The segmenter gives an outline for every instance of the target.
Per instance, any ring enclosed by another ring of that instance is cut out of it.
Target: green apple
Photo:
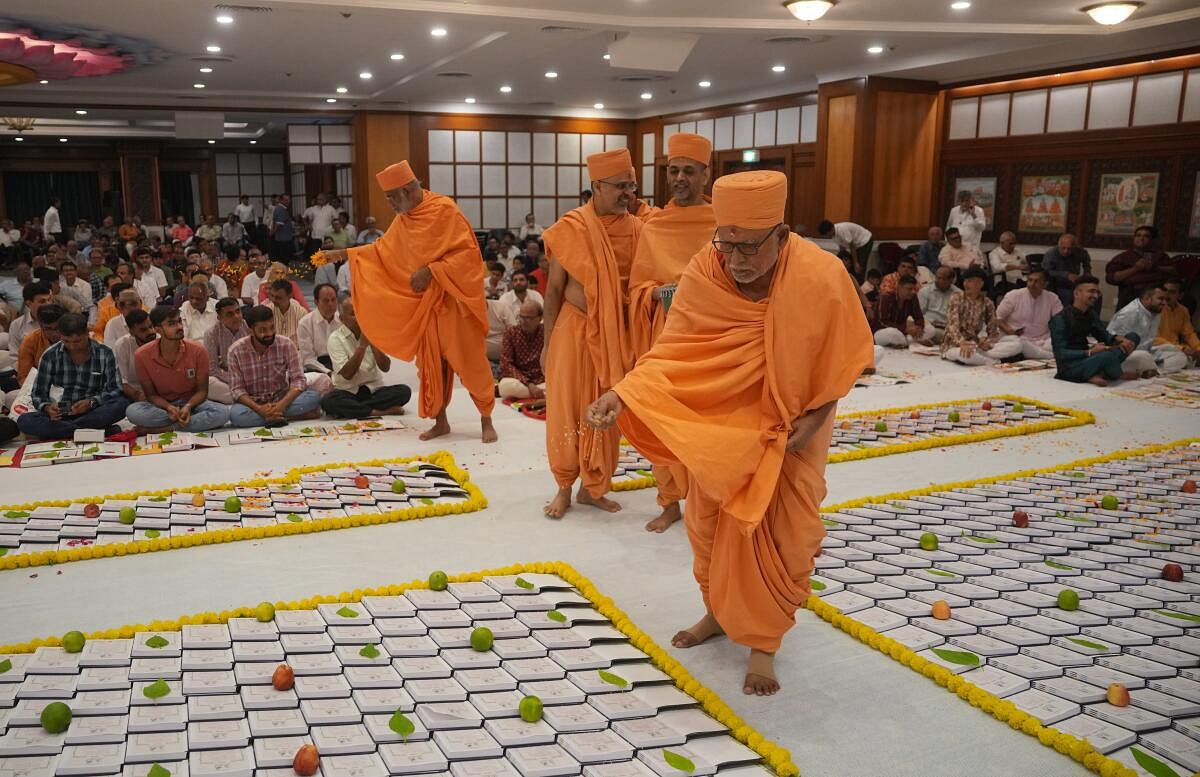
[[[266,623],[272,621],[275,616],[275,606],[269,602],[261,602],[255,609],[255,617],[257,621]]]
[[[391,492],[398,494],[402,494],[406,492],[406,485],[401,479],[397,479],[392,482],[391,487]]]
[[[1064,589],[1058,593],[1057,602],[1059,608],[1066,611],[1074,611],[1078,609],[1080,599],[1078,593],[1071,589]]]
[[[120,523],[128,525],[133,524],[136,518],[136,513],[134,508],[130,507],[122,507],[119,512],[118,517]]]
[[[1102,497],[1101,504],[1101,508],[1108,510],[1115,510],[1120,506],[1116,496],[1110,494]]]
[[[919,547],[923,550],[930,551],[934,551],[938,550],[939,543],[937,535],[931,532],[927,532],[922,534],[919,540]]]
[[[950,411],[947,417],[949,422],[956,423],[960,421],[960,415],[958,411]]]
[[[888,424],[884,421],[877,421],[874,425],[874,432],[884,432],[888,431]]]
[[[519,713],[522,720],[529,723],[535,723],[543,718],[543,704],[539,697],[531,695],[523,697],[519,705]]]
[[[428,581],[429,589],[436,591],[444,591],[448,586],[448,577],[444,571],[438,570],[430,574]]]
[[[478,652],[485,652],[491,649],[494,642],[493,633],[488,627],[477,627],[471,632],[470,641],[472,649]]]
[[[62,639],[62,646],[67,653],[80,653],[86,642],[85,636],[79,630],[74,630],[65,634]]]
[[[230,496],[225,499],[224,506],[225,511],[229,513],[238,513],[241,509],[241,500],[236,496]]]
[[[68,705],[62,702],[52,702],[45,707],[41,713],[40,718],[41,725],[48,733],[57,734],[67,730],[72,720],[72,713]]]

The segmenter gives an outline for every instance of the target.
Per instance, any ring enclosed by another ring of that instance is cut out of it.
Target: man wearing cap
[[[663,292],[671,293],[692,257],[712,240],[716,225],[711,200],[703,193],[710,179],[711,142],[699,135],[679,132],[669,138],[667,176],[674,198],[663,208],[655,211],[644,222],[630,277],[628,325],[634,354],[638,357],[646,353],[662,330],[669,301],[664,305]],[[679,464],[653,466],[662,514],[646,525],[647,531],[662,532],[682,517],[680,502],[686,495],[687,474]]]
[[[435,419],[434,425],[419,436],[425,441],[450,433],[446,412],[457,373],[480,413],[483,443],[498,440],[490,415],[495,403],[493,378],[486,353],[487,314],[483,293],[483,261],[471,226],[452,199],[423,189],[406,160],[378,172],[376,178],[396,216],[383,236],[369,245],[320,252],[326,261],[349,261],[358,324],[372,344],[389,354],[416,363],[420,383],[418,408],[420,416]]]
[[[712,202],[717,228],[713,245],[698,253],[684,270],[661,336],[634,369],[587,410],[587,422],[603,429],[618,421],[624,434],[654,463],[680,462],[690,475],[685,520],[695,558],[694,569],[707,611],[698,623],[674,635],[673,646],[687,649],[721,633],[751,650],[743,693],[769,696],[780,688],[773,671],[774,654],[810,592],[809,578],[825,532],[818,510],[826,492],[824,473],[837,403],[873,359],[872,339],[852,280],[835,256],[791,233],[784,219],[788,179],[777,171],[753,171],[722,177],[713,186]]]
[[[621,505],[606,498],[618,457],[619,435],[615,429],[599,431],[582,423],[585,409],[619,381],[634,361],[626,324],[629,279],[642,222],[628,211],[630,201],[635,198],[637,185],[628,149],[620,149],[588,156],[587,163],[594,196],[585,204],[568,212],[542,234],[551,264],[545,292],[543,365],[547,383],[547,456],[559,490],[544,511],[549,518],[561,518],[570,506],[574,481],[582,480],[575,500],[614,513]]]

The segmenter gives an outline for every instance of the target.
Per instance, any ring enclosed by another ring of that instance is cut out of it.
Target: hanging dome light
[[[1083,12],[1087,13],[1096,23],[1108,26],[1119,24],[1123,22],[1139,8],[1145,4],[1141,2],[1132,1],[1130,2],[1115,2],[1103,3],[1083,8]]]
[[[835,0],[793,0],[784,3],[784,7],[797,19],[808,22],[817,20],[824,16],[835,4]]]

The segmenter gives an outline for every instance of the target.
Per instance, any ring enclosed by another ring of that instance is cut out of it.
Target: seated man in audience
[[[1016,235],[1010,231],[1004,231],[999,238],[999,243],[988,255],[989,271],[995,280],[994,295],[998,298],[1011,289],[1016,288],[1028,268],[1026,259],[1016,246]]]
[[[365,228],[357,235],[356,242],[357,245],[366,245],[374,242],[384,235],[383,231],[379,230],[376,225],[376,218],[373,216],[367,216],[365,220]]]
[[[916,279],[912,273],[906,273],[900,277],[896,290],[881,294],[872,326],[875,345],[894,348],[906,348],[915,342],[929,344],[932,340],[933,330],[931,326],[927,327],[917,298]]]
[[[1113,257],[1106,266],[1106,281],[1118,290],[1116,309],[1120,311],[1137,298],[1140,291],[1175,276],[1176,271],[1173,262],[1166,253],[1154,250],[1153,245],[1158,237],[1158,229],[1151,225],[1143,225],[1136,229],[1133,236],[1133,247]]]
[[[138,291],[131,287],[120,292],[117,297],[116,304],[118,315],[114,316],[105,326],[103,338],[104,344],[112,348],[120,338],[129,333],[125,318],[132,311],[142,309],[142,298]]]
[[[962,293],[961,289],[954,285],[955,270],[949,267],[943,268],[939,266],[934,273],[934,283],[922,286],[917,295],[920,306],[927,325],[927,330],[931,328],[931,342],[940,344],[945,334],[948,307],[952,298]]]
[[[507,285],[505,281],[506,270],[503,264],[496,260],[492,260],[485,265],[488,273],[484,280],[484,291],[486,299],[499,299],[501,295],[507,291]],[[492,238],[493,243],[496,238]]]
[[[259,286],[258,297],[258,304],[265,304],[269,302],[272,285],[279,280],[287,280],[291,286],[293,299],[307,312],[309,308],[299,284],[290,278],[287,266],[279,262],[274,262],[270,264],[265,282]]]
[[[257,304],[259,288],[266,280],[268,268],[268,260],[259,249],[255,248],[250,250],[248,257],[251,270],[243,279],[240,291],[241,303],[248,305]]]
[[[50,267],[42,267],[34,270],[34,279],[49,287],[51,291],[51,302],[62,306],[66,312],[78,313],[86,315],[81,305],[73,298],[62,293],[60,275],[58,271]]]
[[[292,294],[292,282],[285,278],[276,280],[271,283],[269,294],[270,308],[274,318],[274,325],[276,334],[287,338],[294,343],[296,339],[299,323],[307,311],[295,301]]]
[[[341,324],[338,311],[337,291],[334,285],[323,283],[314,287],[315,308],[301,318],[297,326],[297,334],[296,343],[299,350],[302,364],[305,370],[327,374],[332,371],[332,363],[328,348],[329,337]]]
[[[1074,285],[1078,277],[1091,274],[1091,263],[1090,254],[1084,249],[1078,247],[1075,236],[1070,233],[1064,233],[1059,238],[1055,246],[1044,253],[1042,265],[1048,272],[1053,285],[1053,291],[1060,297],[1065,309],[1074,303]],[[1099,304],[1100,300],[1098,296],[1095,303]]]
[[[942,343],[942,358],[970,366],[990,365],[999,360],[1022,354],[1022,346],[1019,338],[1013,335],[1000,336],[994,303],[982,292],[987,273],[979,266],[971,266],[963,274],[963,294],[955,296],[949,303],[947,314],[947,326]]]
[[[939,260],[940,253],[945,244],[942,226],[931,226],[927,233],[927,239],[920,247],[917,257],[917,261],[919,265],[927,269],[934,275],[940,265]]]
[[[1193,367],[1200,362],[1200,340],[1192,323],[1190,311],[1182,302],[1182,284],[1178,279],[1173,278],[1163,282],[1162,286],[1166,290],[1167,300],[1161,314],[1158,332],[1153,346],[1173,346],[1180,349],[1190,361]]]
[[[504,334],[501,348],[499,394],[502,399],[545,399],[546,381],[541,362],[544,340],[544,328],[542,320],[542,302],[528,298],[519,308],[519,324],[509,327]]]
[[[37,319],[37,313],[40,306],[52,303],[52,293],[49,286],[38,282],[31,282],[22,289],[22,297],[26,311],[20,316],[13,320],[8,329],[8,348],[11,354],[19,354],[23,339],[38,326]]]
[[[38,439],[70,439],[79,428],[104,429],[108,435],[117,432],[115,425],[124,416],[128,401],[121,391],[116,361],[111,349],[90,339],[84,316],[68,313],[59,318],[60,341],[47,348],[40,361],[31,396],[33,410],[18,416],[17,425],[22,433]]]
[[[320,394],[308,388],[296,346],[290,339],[275,334],[274,313],[265,306],[259,305],[250,309],[246,318],[252,334],[237,341],[230,347],[227,357],[230,375],[230,389],[234,402],[230,415],[232,425],[238,427],[286,425],[289,419],[302,420],[320,418]]]
[[[135,354],[139,348],[152,342],[157,338],[157,334],[150,321],[149,315],[145,310],[137,309],[127,314],[124,319],[129,332],[117,340],[112,350],[116,359],[123,394],[131,403],[145,400],[145,395],[138,376],[135,360]]]
[[[38,308],[36,316],[38,327],[26,334],[22,341],[17,361],[16,374],[17,382],[23,384],[31,371],[37,366],[45,350],[60,339],[57,323],[66,312],[59,304],[47,303]]]
[[[230,385],[231,378],[228,363],[228,352],[234,342],[250,335],[250,331],[243,318],[242,309],[238,299],[228,297],[217,302],[215,306],[218,322],[204,337],[204,346],[208,356],[208,372],[209,376],[208,395],[214,402],[225,405],[231,405],[233,401]]]
[[[951,227],[944,232],[947,243],[941,250],[939,254],[939,265],[953,268],[961,273],[971,267],[981,267],[986,263],[977,245],[966,244],[957,228]]]
[[[116,305],[116,301],[120,293],[128,289],[132,289],[132,285],[121,282],[117,274],[112,274],[105,279],[106,290],[104,295],[98,303],[96,320],[91,327],[91,332],[94,339],[102,342],[106,325],[115,317],[120,315]]]
[[[180,318],[183,324],[184,338],[198,342],[202,342],[209,330],[217,325],[217,314],[214,300],[209,296],[209,289],[207,283],[194,281],[189,285],[187,301],[179,307]]]
[[[81,277],[80,270],[73,261],[64,261],[60,266],[60,275],[59,286],[61,294],[74,300],[80,307],[79,312],[87,317],[94,304],[92,294],[92,286],[88,279]]]
[[[1161,313],[1167,302],[1167,291],[1160,282],[1149,285],[1142,290],[1139,297],[1118,311],[1111,320],[1107,328],[1110,334],[1120,333],[1128,338],[1130,333],[1137,334],[1138,341],[1134,350],[1127,358],[1125,363],[1126,371],[1138,371],[1142,377],[1153,377],[1160,373],[1168,374],[1180,371],[1188,366],[1188,356],[1176,345],[1154,345],[1160,326]]]
[[[215,271],[215,261],[213,257],[207,254],[203,254],[198,261],[199,269],[206,277],[212,288],[212,296],[217,299],[221,299],[229,295],[227,282],[219,275]],[[210,244],[206,243],[206,246],[212,245],[211,251],[213,255],[217,255],[217,251],[215,243]]]
[[[411,388],[405,385],[384,386],[379,370],[387,371],[390,367],[390,357],[370,343],[363,334],[356,318],[352,298],[346,297],[340,305],[339,326],[328,337],[328,350],[333,372],[333,390],[321,402],[322,410],[331,417],[361,419],[372,417],[403,414],[403,407],[411,397]]]
[[[1048,275],[1044,267],[1030,271],[1026,287],[1010,291],[1004,296],[996,310],[999,330],[1007,335],[1014,335],[1020,338],[1023,356],[1028,359],[1050,359],[1054,357],[1049,328],[1050,319],[1064,309],[1058,296],[1046,290]]]
[[[877,300],[880,290],[882,279],[882,275],[879,269],[875,268],[869,268],[866,273],[866,279],[860,286],[860,290],[870,298],[874,294]]]
[[[177,429],[192,432],[202,432],[223,427],[229,420],[229,407],[208,400],[208,356],[201,344],[184,338],[184,327],[179,310],[165,306],[158,306],[148,315],[157,338],[138,348],[134,357],[136,372],[144,397],[127,408],[127,417],[140,433],[160,433]]]
[[[916,290],[920,291],[921,283],[917,280],[917,266],[916,259],[910,255],[904,255],[898,262],[896,271],[883,276],[879,286],[879,292],[881,299],[883,295],[896,292],[899,279],[906,275],[912,276],[916,284]]]
[[[1136,378],[1137,372],[1126,373],[1124,362],[1139,342],[1139,336],[1131,333],[1130,337],[1110,334],[1095,311],[1100,295],[1098,278],[1086,274],[1075,277],[1072,304],[1050,320],[1050,331],[1057,368],[1055,378],[1078,383],[1089,382],[1099,386],[1107,386],[1109,381],[1123,377]],[[1097,341],[1093,347],[1088,344],[1089,336]]]
[[[538,291],[529,288],[528,273],[518,270],[513,272],[510,282],[510,289],[499,297],[500,315],[506,326],[515,326],[520,322],[521,309],[527,301],[535,301],[540,306],[544,306],[544,299]]]

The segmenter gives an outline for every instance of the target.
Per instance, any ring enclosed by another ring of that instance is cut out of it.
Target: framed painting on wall
[[[1158,172],[1135,173],[1103,173],[1099,182],[1098,203],[1094,229],[1096,235],[1111,236],[1130,236],[1141,224],[1154,224],[1159,188],[1159,176]]]
[[[1024,232],[1056,235],[1067,231],[1072,185],[1072,176],[1068,174],[1050,174],[1022,176],[1020,182],[1019,209],[1017,223],[1017,231]]]
[[[994,177],[963,177],[955,179],[954,188],[954,203],[957,204],[959,197],[964,193],[970,193],[973,197],[975,204],[983,209],[986,221],[985,232],[995,228],[995,212],[998,178]]]

